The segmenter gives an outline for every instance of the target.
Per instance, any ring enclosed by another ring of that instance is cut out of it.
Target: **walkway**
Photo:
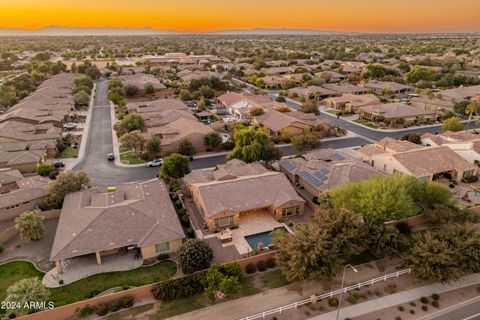
[[[343,308],[341,310],[339,319],[343,319],[348,317],[351,318],[366,314],[383,309],[416,300],[424,296],[428,297],[435,293],[439,294],[449,291],[466,287],[480,283],[480,273],[469,275],[450,285],[444,285],[437,283],[397,293],[372,300]],[[336,320],[336,310],[328,313],[311,318],[313,320]]]

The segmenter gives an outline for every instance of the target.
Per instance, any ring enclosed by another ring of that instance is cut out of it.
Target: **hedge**
[[[153,288],[152,292],[156,300],[168,301],[187,297],[204,291],[204,287],[202,281],[206,275],[206,270],[204,270],[178,278],[167,280],[159,283]]]

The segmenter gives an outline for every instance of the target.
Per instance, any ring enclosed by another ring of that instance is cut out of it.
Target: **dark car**
[[[107,156],[107,158],[109,161],[113,161],[115,158],[113,153],[109,153]]]
[[[193,155],[186,155],[187,158],[191,161],[195,160],[194,159]]]
[[[54,162],[53,165],[55,168],[60,169],[65,167],[65,163],[62,161],[58,160]]]

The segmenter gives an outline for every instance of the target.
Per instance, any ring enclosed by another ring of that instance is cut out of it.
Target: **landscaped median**
[[[91,298],[109,289],[116,288],[120,291],[133,287],[139,287],[144,285],[166,280],[175,275],[177,271],[177,266],[175,262],[170,260],[159,261],[156,265],[142,267],[132,270],[121,272],[113,272],[94,275],[59,288],[48,289],[50,293],[49,300],[57,307]],[[23,279],[35,277],[40,279],[44,276],[43,272],[37,270],[33,264],[25,261],[18,261],[0,265],[0,301],[3,301],[7,295],[6,291],[8,287]],[[6,312],[3,308],[1,312]]]

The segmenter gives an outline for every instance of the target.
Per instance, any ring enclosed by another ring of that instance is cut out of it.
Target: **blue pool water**
[[[263,243],[264,247],[268,247],[272,242],[272,235],[273,231],[266,231],[268,232],[264,232],[247,236],[245,236],[245,239],[251,248],[251,249],[255,249],[257,248],[259,243]],[[285,232],[289,232],[283,227],[275,229],[277,230],[281,230]]]

